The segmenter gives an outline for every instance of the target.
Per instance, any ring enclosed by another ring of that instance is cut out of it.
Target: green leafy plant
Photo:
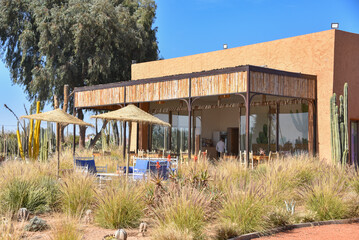
[[[163,197],[161,204],[152,209],[155,220],[157,226],[157,230],[165,228],[168,226],[172,226],[175,231],[188,234],[193,237],[193,239],[206,239],[205,227],[213,214],[211,205],[212,201],[211,197],[204,192],[188,186],[185,186],[177,192],[169,192],[169,194]]]
[[[60,188],[60,202],[62,211],[68,215],[74,217],[81,217],[85,210],[91,208],[94,202],[95,196],[95,190],[96,186],[95,182],[95,178],[94,176],[81,173],[74,172],[64,176],[61,183]]]
[[[113,184],[106,186],[104,190],[100,191],[96,195],[96,208],[95,221],[101,226],[107,228],[118,228],[137,227],[140,221],[144,214],[144,207],[145,209],[144,201],[142,197],[143,192],[143,188],[141,186],[128,183],[129,182],[122,182],[116,186]]]

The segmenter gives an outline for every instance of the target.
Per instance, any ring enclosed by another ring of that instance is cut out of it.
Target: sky
[[[159,45],[160,57],[166,59],[219,50],[223,48],[224,42],[230,48],[312,33],[330,29],[332,22],[338,22],[340,30],[359,33],[359,0],[180,0],[157,0],[157,11],[155,25],[158,29],[157,38]],[[24,105],[29,108],[30,104],[23,91],[23,87],[12,84],[9,72],[4,63],[0,61],[0,126],[4,126],[6,130],[16,130],[16,119],[3,105],[7,104],[18,116],[25,115]],[[49,105],[44,110],[52,110]],[[86,115],[85,120],[91,122]]]

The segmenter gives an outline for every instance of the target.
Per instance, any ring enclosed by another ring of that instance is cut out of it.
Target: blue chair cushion
[[[133,167],[129,167],[129,173],[133,173]],[[126,167],[123,167],[124,171],[125,174],[126,172]]]
[[[76,166],[88,166],[88,170],[89,172],[94,174],[97,173],[97,172],[94,159],[88,160],[75,159],[75,162]]]

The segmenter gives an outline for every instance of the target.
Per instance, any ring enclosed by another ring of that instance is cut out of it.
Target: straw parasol
[[[141,123],[153,124],[160,125],[168,127],[172,126],[168,123],[163,121],[146,112],[132,104],[129,105],[123,108],[117,110],[102,114],[91,116],[91,118],[97,118],[109,120],[125,121]]]
[[[68,124],[72,124],[84,126],[94,126],[81,120],[67,113],[60,109],[56,109],[54,110],[37,114],[28,115],[24,116],[21,116],[21,118],[24,118],[37,120],[51,122],[55,122],[61,125]],[[60,154],[60,148],[58,145],[58,154],[57,158],[58,162],[57,171],[58,176],[59,176],[59,172]],[[60,142],[59,135],[57,135],[57,140],[58,144]]]
[[[170,123],[165,122],[150,114],[146,112],[132,104],[131,104],[127,106],[117,110],[102,114],[91,116],[91,118],[97,118],[109,120],[126,121],[130,122],[129,123],[129,143],[130,145],[131,133],[131,128],[132,130],[131,123],[133,122],[149,124],[154,124],[163,126],[167,127],[171,127]],[[129,153],[130,147],[129,145],[127,152],[126,171],[126,175],[128,175],[129,161]]]

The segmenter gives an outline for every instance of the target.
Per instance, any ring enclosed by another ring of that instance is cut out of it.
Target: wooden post
[[[192,144],[192,154],[193,152],[196,156],[198,154],[195,150],[195,138],[196,134],[195,136],[196,132],[195,134],[196,124],[195,112],[196,111],[192,110],[192,141],[193,139]]]
[[[77,125],[73,124],[73,156],[75,156],[76,144],[76,126]],[[76,108],[74,107],[73,111],[73,115],[76,116]]]
[[[250,93],[250,69],[248,65],[247,72],[247,82],[246,101],[246,158],[247,166],[249,166],[250,162],[249,156],[250,148],[250,140],[249,136],[250,132],[250,104],[251,100]]]
[[[277,102],[276,107],[276,150],[278,153],[279,149],[279,116],[280,108],[280,104],[281,103]]]
[[[60,131],[60,124],[58,123],[56,124],[57,128],[56,126],[57,130],[57,144],[58,142],[57,147],[57,177],[59,178],[60,161],[60,142],[61,144],[60,139],[59,133]]]
[[[172,111],[169,111],[169,123],[171,126],[171,127],[168,128],[169,133],[168,136],[168,146],[169,144],[168,150],[170,150],[171,152],[172,149]]]
[[[128,144],[127,153],[126,168],[126,178],[128,178],[129,168],[130,153],[131,139],[131,138],[132,122],[128,122],[129,126],[129,131]]]
[[[126,145],[127,147],[126,138],[126,123],[124,120],[123,125],[123,136],[124,134],[123,140],[124,138],[123,145],[123,159],[126,159]]]
[[[192,106],[191,89],[191,78],[189,78],[189,95],[187,104],[188,110],[188,156],[189,162],[191,159],[191,154],[192,148],[191,143],[192,145],[191,138],[191,132],[192,126],[191,122],[192,112]]]
[[[239,107],[239,118],[238,125],[239,129],[238,136],[238,155],[240,154],[241,148],[241,107]]]

